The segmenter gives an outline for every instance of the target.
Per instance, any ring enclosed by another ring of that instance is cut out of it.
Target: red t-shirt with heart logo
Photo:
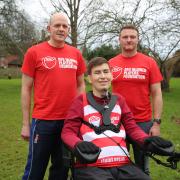
[[[127,103],[133,113],[134,117],[137,122],[143,122],[151,120],[152,116],[151,104],[150,99],[150,85],[162,81],[162,76],[158,67],[155,60],[141,53],[137,53],[135,56],[131,57],[125,57],[121,55],[123,54],[118,55],[110,60],[109,63],[112,69],[113,78],[112,85],[112,90],[114,93],[118,93],[125,97]]]
[[[34,79],[34,104],[32,117],[34,118],[48,120],[55,120],[64,119],[66,115],[67,110],[69,107],[73,99],[77,94],[77,77],[83,74],[86,70],[85,63],[81,54],[80,51],[73,47],[66,44],[63,48],[58,48],[50,46],[47,42],[43,42],[28,49],[27,53],[25,55],[23,64],[22,69],[22,73],[26,74]]]

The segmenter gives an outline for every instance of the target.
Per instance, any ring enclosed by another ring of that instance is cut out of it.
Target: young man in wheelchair
[[[143,149],[154,153],[158,152],[157,147],[166,148],[172,147],[172,143],[159,137],[147,135],[137,126],[133,118],[133,116],[126,103],[124,98],[118,94],[112,94],[108,92],[112,79],[111,71],[107,60],[101,57],[98,57],[91,60],[88,65],[88,77],[92,87],[92,91],[82,94],[75,99],[74,100],[69,110],[61,136],[64,142],[73,152],[76,158],[74,166],[74,179],[77,180],[131,180],[150,180],[150,177],[141,170],[131,161],[126,145],[126,134]]]

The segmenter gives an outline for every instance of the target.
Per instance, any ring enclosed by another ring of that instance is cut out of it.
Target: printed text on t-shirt
[[[145,79],[146,69],[144,68],[124,68],[124,73],[123,78],[128,79]]]
[[[48,56],[42,58],[42,63],[44,67],[48,69],[52,69],[56,66],[57,66],[58,64],[59,68],[72,69],[77,69],[77,61],[75,59],[69,58],[59,58]]]

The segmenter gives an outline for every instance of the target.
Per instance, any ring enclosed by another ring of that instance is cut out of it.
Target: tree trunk
[[[163,91],[169,92],[170,91],[169,86],[169,81],[168,80],[164,78],[162,82],[161,83],[161,87]]]
[[[169,92],[170,88],[169,90],[169,79],[171,78],[168,77],[165,63],[163,63],[162,62],[161,67],[160,69],[163,76],[163,81],[161,83],[161,87],[163,91]]]

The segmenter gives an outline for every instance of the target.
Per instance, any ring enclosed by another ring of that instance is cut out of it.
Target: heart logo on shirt
[[[119,77],[122,73],[123,69],[121,67],[115,66],[112,68],[113,79],[115,79]]]
[[[45,68],[50,69],[54,68],[56,65],[56,59],[57,58],[48,56],[43,58],[42,59],[42,63]]]
[[[95,126],[99,126],[100,124],[100,117],[96,116],[91,116],[89,119],[89,123],[94,125]]]

